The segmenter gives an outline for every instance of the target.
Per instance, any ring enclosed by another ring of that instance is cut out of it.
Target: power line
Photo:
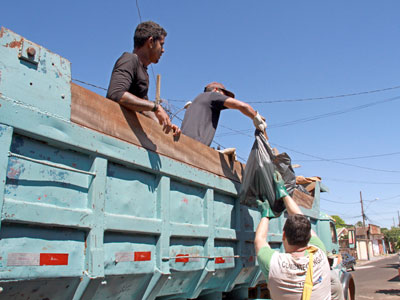
[[[330,200],[322,197],[319,198],[322,199],[322,200],[334,203],[343,204],[357,204],[360,202],[343,202]]]
[[[283,127],[287,126],[296,125],[300,123],[303,123],[312,121],[332,116],[338,115],[363,109],[372,106],[398,100],[400,99],[400,96],[396,97],[395,97],[382,100],[368,103],[358,106],[352,107],[348,109],[340,110],[328,113],[312,116],[298,119],[281,123],[276,124],[268,125],[268,129]],[[218,135],[219,137],[243,133],[250,131],[254,129],[245,129],[247,130],[235,131],[235,133],[226,133]]]
[[[86,82],[73,78],[72,77],[72,81],[78,82],[89,86],[95,87],[95,88],[107,91],[107,89],[93,84]]]
[[[376,182],[364,181],[360,181],[348,179],[344,179],[328,178],[324,177],[324,180],[327,180],[339,182],[352,184],[356,183],[363,184],[374,184],[381,185],[379,184],[386,185],[400,185],[400,182]]]
[[[275,143],[271,143],[281,148],[286,149],[295,153],[296,153],[311,157],[334,163],[343,165],[355,167],[368,170],[375,171],[393,173],[400,173],[400,171],[396,170],[386,170],[373,168],[360,166],[352,164],[341,162],[323,158],[318,156],[307,154],[306,153],[294,150]]]
[[[142,19],[140,10],[138,2],[138,0],[136,0],[136,6],[140,22],[141,23],[142,23]],[[150,67],[151,69],[154,82],[156,82],[155,74],[154,72],[153,65],[150,65]]]
[[[261,103],[259,104],[268,103],[277,103],[294,102],[313,101],[318,100],[322,100],[340,98],[369,94],[383,92],[400,88],[400,86],[394,86],[392,87],[384,88],[380,89],[367,91],[352,93],[337,95],[332,96],[316,97],[307,98],[289,99],[270,100],[248,101],[245,102],[249,103]],[[180,102],[184,102],[188,100],[167,99],[170,101]]]
[[[136,5],[139,18],[140,22],[142,22],[142,20],[139,6],[138,1],[139,0],[136,0]]]
[[[330,158],[330,160],[334,160],[338,161],[343,160],[352,160],[369,158],[382,157],[387,156],[391,156],[400,154],[400,152],[391,152],[393,153],[378,154],[374,155],[362,156],[356,157],[338,158]],[[296,160],[296,162],[314,162],[323,161],[320,159],[312,159],[308,160]]]

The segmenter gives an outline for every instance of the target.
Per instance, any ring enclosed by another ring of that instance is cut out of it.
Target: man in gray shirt
[[[265,119],[247,103],[238,100],[234,98],[234,94],[226,89],[222,83],[212,82],[206,86],[203,93],[197,96],[191,105],[187,108],[182,125],[182,133],[208,146],[211,144],[215,134],[219,119],[221,110],[228,109],[236,109],[242,112],[243,114],[252,119],[256,128],[262,131],[266,129]]]

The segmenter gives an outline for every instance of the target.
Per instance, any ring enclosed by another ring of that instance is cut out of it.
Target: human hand
[[[172,130],[173,130],[172,126],[170,119],[165,111],[161,105],[160,104],[155,112],[154,112],[159,122],[159,124],[163,126],[163,131],[167,134]],[[174,125],[174,126],[178,127],[175,125]]]
[[[269,202],[267,201],[263,202],[265,201],[256,200],[259,211],[261,212],[262,218],[264,217],[271,218],[275,218],[275,215],[270,207]]]
[[[174,138],[175,137],[179,137],[181,133],[181,130],[177,125],[173,124],[171,126]]]
[[[280,173],[277,171],[275,171],[273,177],[273,178],[275,185],[275,190],[276,198],[277,200],[289,195],[286,189],[285,184]]]
[[[265,121],[265,118],[261,116],[257,111],[256,114],[256,115],[253,119],[253,123],[256,128],[261,131],[264,132],[267,127],[267,125]]]

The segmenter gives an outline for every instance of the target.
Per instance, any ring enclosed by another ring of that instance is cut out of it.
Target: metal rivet
[[[35,56],[36,52],[36,50],[32,47],[28,47],[26,51],[28,56],[33,57]]]
[[[65,99],[65,95],[63,93],[61,96],[62,99]]]

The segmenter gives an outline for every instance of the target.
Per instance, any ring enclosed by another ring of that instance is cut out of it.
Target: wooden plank
[[[178,140],[174,139],[171,132],[169,135],[163,133],[162,128],[157,122],[140,114],[128,110],[122,107],[117,103],[101,96],[76,84],[72,83],[71,88],[72,99],[71,100],[71,120],[72,122],[133,144],[167,157],[231,180],[240,182],[244,171],[244,165],[239,162],[230,160],[228,156],[221,153],[205,145],[182,134]]]
[[[296,189],[295,188],[292,197],[294,200],[298,205],[308,209],[312,209],[314,199],[313,197],[302,192]]]
[[[305,189],[309,192],[311,193],[312,192],[315,190],[316,182],[311,182],[311,183],[305,186]]]

